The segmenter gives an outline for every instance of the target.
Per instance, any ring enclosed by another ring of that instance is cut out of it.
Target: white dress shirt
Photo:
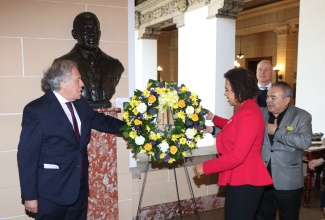
[[[72,125],[73,127],[73,122],[71,113],[66,104],[66,102],[70,102],[68,101],[62,96],[58,93],[54,91],[53,91],[55,95],[60,103],[70,122]],[[77,112],[72,102],[73,109],[78,125],[79,132],[81,136],[81,122]]]

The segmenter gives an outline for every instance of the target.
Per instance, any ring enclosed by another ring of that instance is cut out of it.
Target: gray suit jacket
[[[267,131],[267,126],[269,118],[269,113],[267,107],[260,109],[262,110],[265,123],[265,127],[264,140],[262,150],[262,156],[266,166],[271,158],[271,162],[272,177],[275,189],[280,190],[292,190],[304,187],[303,186],[303,164],[302,159],[303,151],[307,149],[310,145],[312,137],[312,127],[311,123],[312,119],[311,115],[307,112],[294,106],[289,106],[274,136],[274,142],[271,146]],[[293,131],[289,131],[288,127],[292,127]]]

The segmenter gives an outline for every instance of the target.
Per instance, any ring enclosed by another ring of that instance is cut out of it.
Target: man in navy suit
[[[22,128],[17,156],[21,189],[21,195],[27,212],[36,213],[36,219],[62,219],[77,220],[86,219],[87,214],[88,196],[88,162],[87,147],[91,134],[91,129],[116,134],[123,133],[120,129],[124,124],[124,122],[116,118],[95,112],[84,97],[81,96],[84,84],[76,65],[73,61],[59,60],[54,62],[50,68],[45,72],[42,81],[42,86],[46,93],[41,97],[31,102],[25,106],[23,113]],[[72,108],[70,111],[66,102],[72,103]]]
[[[260,93],[257,98],[257,102],[260,107],[265,107],[267,106],[266,101],[267,93],[272,84],[272,77],[274,73],[271,61],[267,60],[262,60],[258,63],[257,68],[257,72],[258,86],[260,89]]]

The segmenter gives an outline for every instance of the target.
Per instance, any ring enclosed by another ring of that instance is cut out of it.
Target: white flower
[[[190,139],[193,139],[195,134],[195,133],[194,129],[188,128],[185,133],[186,137]]]
[[[139,111],[138,112],[142,113],[146,112],[147,108],[146,104],[145,103],[141,103],[135,108]]]
[[[166,142],[164,142],[158,145],[158,146],[163,153],[165,153],[169,148],[169,144]]]
[[[142,136],[137,136],[135,139],[135,143],[138,145],[143,145],[145,140],[146,139]]]
[[[188,115],[192,115],[194,112],[194,107],[190,106],[188,106],[185,111],[186,111],[187,116]]]

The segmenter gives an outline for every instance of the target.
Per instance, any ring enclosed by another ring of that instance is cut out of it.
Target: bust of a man
[[[121,75],[124,71],[124,67],[119,60],[112,57],[103,52],[99,47],[99,42],[101,34],[100,25],[99,21],[96,15],[90,12],[84,12],[77,15],[74,20],[73,25],[72,34],[73,38],[77,40],[77,42],[73,49],[67,54],[56,59],[64,60],[71,60],[77,63],[81,78],[84,83],[84,87],[81,95],[86,98],[90,105],[94,108],[107,108],[111,107],[110,100],[115,93],[115,89],[121,77]]]

